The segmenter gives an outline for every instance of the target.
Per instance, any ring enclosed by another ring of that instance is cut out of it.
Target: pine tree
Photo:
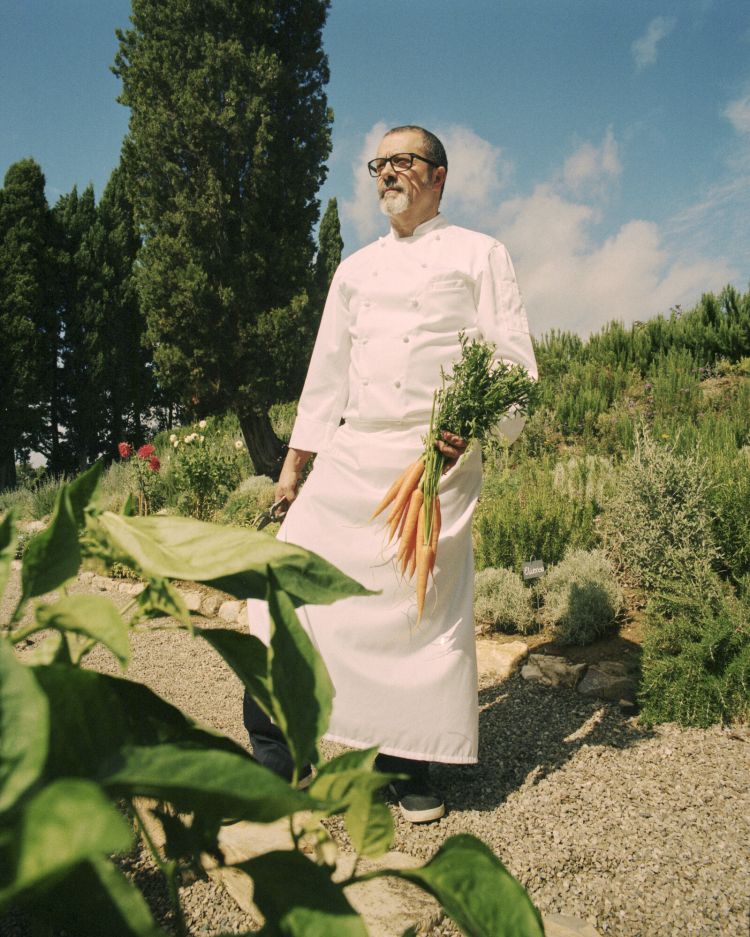
[[[340,263],[344,244],[342,239],[336,198],[330,198],[320,225],[318,237],[319,246],[315,264],[316,278],[316,285],[319,295],[325,300],[332,279],[337,268]]]
[[[52,378],[56,371],[57,333],[53,293],[55,257],[50,214],[44,191],[45,179],[40,167],[33,159],[25,159],[10,166],[4,180],[4,187],[0,193],[0,491],[16,484],[15,455],[40,445],[51,398]]]
[[[133,0],[132,29],[117,34],[121,44],[114,67],[124,86],[120,101],[132,109],[123,157],[138,220],[145,238],[136,276],[160,383],[195,414],[236,410],[256,471],[277,474],[283,449],[267,418],[269,405],[298,391],[304,366],[295,337],[308,330],[314,243],[311,232],[320,212],[316,194],[325,177],[324,162],[330,152],[330,116],[324,92],[329,70],[320,39],[330,0]]]

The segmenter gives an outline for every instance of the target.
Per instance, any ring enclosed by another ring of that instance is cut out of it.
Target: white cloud
[[[463,216],[469,213],[476,219],[475,213],[486,208],[508,182],[513,172],[512,164],[504,157],[501,150],[482,138],[469,128],[454,125],[444,129],[440,128],[435,132],[444,144],[448,156],[449,168],[444,199],[445,210],[455,217]]]
[[[723,114],[732,124],[735,130],[741,135],[750,134],[750,91],[742,97],[730,102],[725,109]]]
[[[607,129],[602,145],[598,147],[589,142],[585,143],[566,160],[563,171],[563,178],[566,185],[575,196],[588,193],[597,197],[605,196],[607,190],[620,175],[622,167],[619,159],[618,146],[611,127]]]
[[[353,184],[353,196],[342,202],[342,217],[354,225],[360,242],[368,241],[387,230],[387,224],[378,207],[374,183],[367,169],[367,163],[375,154],[383,136],[389,128],[385,122],[381,121],[373,126],[366,136],[358,157],[352,162]]]
[[[672,17],[663,17],[659,16],[650,22],[644,35],[632,43],[631,50],[637,71],[641,71],[645,68],[654,64],[657,59],[658,44],[675,28],[676,20]]]

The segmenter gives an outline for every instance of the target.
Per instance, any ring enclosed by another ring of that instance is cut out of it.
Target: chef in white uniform
[[[423,618],[417,626],[414,584],[402,580],[395,563],[396,545],[387,545],[381,522],[368,520],[392,481],[421,453],[442,366],[447,372],[460,355],[459,332],[496,343],[496,358],[522,365],[535,377],[536,367],[526,317],[510,258],[504,246],[491,237],[450,224],[438,211],[447,172],[447,158],[440,140],[420,127],[406,126],[388,131],[369,166],[382,210],[390,218],[391,232],[342,261],[333,278],[275,497],[290,506],[278,537],[315,551],[379,595],[299,608],[300,619],[324,658],[336,692],[327,737],[353,747],[380,746],[377,768],[407,773],[411,779],[391,786],[404,816],[415,823],[437,819],[445,813],[441,797],[429,786],[428,763],[468,764],[477,762],[478,706],[473,617],[473,566],[471,523],[481,484],[481,453],[476,447],[454,465],[466,442],[450,434],[438,445],[451,461],[440,488],[442,522],[434,580],[427,593]],[[257,758],[281,774],[291,776],[291,763],[281,735],[249,699],[244,714]],[[267,619],[261,603],[250,602],[249,619],[252,632],[267,638]],[[511,417],[498,428],[511,443],[522,430],[523,419]],[[313,453],[317,454],[312,471],[297,495],[300,477]]]

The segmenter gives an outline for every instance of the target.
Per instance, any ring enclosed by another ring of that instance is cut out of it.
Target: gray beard
[[[403,192],[398,192],[395,196],[391,195],[381,198],[379,203],[381,212],[387,216],[392,216],[397,215],[407,210],[410,204],[409,196]]]

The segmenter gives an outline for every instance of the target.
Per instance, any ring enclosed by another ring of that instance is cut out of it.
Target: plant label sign
[[[545,569],[543,561],[539,560],[531,560],[531,561],[523,565],[523,579],[526,581],[539,578],[544,575]]]

